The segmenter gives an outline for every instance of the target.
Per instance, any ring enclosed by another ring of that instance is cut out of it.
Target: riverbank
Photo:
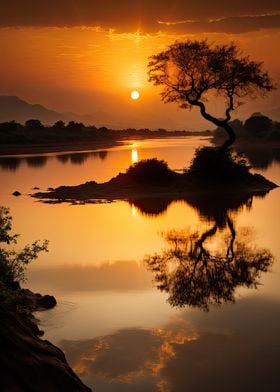
[[[48,295],[42,296],[43,295],[33,293],[29,290],[17,287],[12,294],[17,296],[17,306],[12,308],[3,304],[0,305],[0,317],[1,321],[0,326],[0,366],[1,370],[0,387],[1,391],[5,392],[18,391],[34,391],[50,392],[48,391],[91,392],[90,388],[86,387],[76,375],[67,363],[64,353],[58,348],[46,340],[43,340],[39,337],[44,333],[38,328],[37,321],[33,315],[34,311],[50,309],[56,305],[56,301],[54,297]]]

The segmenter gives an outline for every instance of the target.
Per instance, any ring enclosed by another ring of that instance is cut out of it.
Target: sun
[[[139,91],[135,90],[131,92],[130,96],[132,100],[138,100],[140,98],[140,94]]]

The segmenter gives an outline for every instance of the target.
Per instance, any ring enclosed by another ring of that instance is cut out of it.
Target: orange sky
[[[244,52],[256,60],[264,61],[264,67],[279,85],[280,75],[279,47],[280,29],[280,19],[276,1],[269,0],[265,3],[256,1],[242,2],[238,0],[235,4],[228,7],[218,0],[211,2],[212,8],[207,7],[208,2],[202,1],[199,9],[194,1],[175,1],[172,8],[167,0],[162,2],[160,8],[157,2],[139,1],[134,2],[120,1],[118,9],[115,2],[107,0],[102,2],[103,6],[94,1],[51,1],[43,6],[32,0],[24,2],[12,0],[2,2],[0,6],[0,45],[1,51],[0,74],[0,95],[16,95],[32,103],[39,103],[58,111],[72,111],[78,113],[94,113],[102,111],[127,126],[139,126],[194,129],[207,128],[209,123],[201,120],[196,112],[178,111],[176,105],[163,105],[160,101],[159,90],[147,82],[147,58],[176,40],[207,38],[211,41],[223,43],[234,41]],[[275,91],[265,100],[251,102],[240,109],[237,116],[244,117],[255,111],[260,111],[280,117],[279,92]],[[139,101],[130,100],[130,91],[137,88],[142,96]]]

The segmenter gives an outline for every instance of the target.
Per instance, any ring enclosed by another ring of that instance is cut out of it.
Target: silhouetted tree
[[[59,120],[55,122],[53,126],[56,128],[64,128],[65,126],[65,122],[61,120]]]
[[[242,98],[254,97],[259,93],[264,93],[273,89],[274,87],[268,73],[262,70],[262,63],[252,61],[249,57],[243,57],[234,44],[224,45],[212,45],[205,41],[190,41],[183,42],[177,42],[173,44],[166,50],[150,57],[149,68],[149,80],[155,84],[163,86],[163,90],[161,94],[164,103],[177,102],[181,108],[187,108],[198,107],[202,116],[206,119],[227,132],[228,138],[221,147],[226,149],[233,144],[236,138],[235,133],[229,123],[232,111],[242,103]],[[220,119],[214,116],[207,111],[205,103],[209,98],[209,93],[214,93],[224,99],[224,118]]]
[[[34,119],[30,119],[25,122],[25,127],[32,129],[39,129],[43,128],[43,126],[40,120]]]
[[[268,117],[260,114],[253,114],[251,117],[246,120],[244,125],[249,134],[256,137],[260,137],[262,134],[271,133],[273,125],[273,121]]]
[[[31,245],[27,245],[20,252],[9,248],[15,244],[16,244],[18,235],[11,234],[12,226],[12,219],[7,208],[0,206],[0,303],[4,303],[6,300],[11,301],[16,294],[12,292],[18,288],[19,288],[19,283],[25,280],[25,270],[27,266],[31,261],[36,259],[41,251],[47,251],[48,241],[36,241]]]

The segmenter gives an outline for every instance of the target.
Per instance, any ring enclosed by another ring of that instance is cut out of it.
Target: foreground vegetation
[[[25,271],[28,264],[37,258],[40,252],[47,251],[48,241],[35,241],[32,245],[27,245],[20,251],[15,251],[13,247],[17,241],[18,235],[11,233],[12,227],[12,218],[7,208],[0,207],[0,300],[1,306],[4,306],[12,310],[18,310],[22,307],[26,306],[24,310],[28,310],[32,311],[36,306],[36,302],[40,303],[39,297],[34,297],[32,302],[31,293],[27,290],[21,289],[20,284],[25,281]],[[42,308],[44,300],[42,300]]]
[[[37,322],[32,313],[37,310],[51,309],[56,303],[55,298],[49,295],[36,294],[27,289],[23,289],[20,285],[25,279],[25,268],[31,261],[36,259],[41,251],[47,251],[47,241],[37,241],[17,252],[12,248],[15,244],[18,236],[11,233],[12,225],[12,219],[8,209],[0,206],[0,336],[1,349],[0,354],[0,364],[1,370],[0,387],[1,391],[41,391],[45,392],[66,390],[71,391],[91,391],[79,379],[68,365],[62,351],[47,341],[38,337],[44,333],[38,329]]]

